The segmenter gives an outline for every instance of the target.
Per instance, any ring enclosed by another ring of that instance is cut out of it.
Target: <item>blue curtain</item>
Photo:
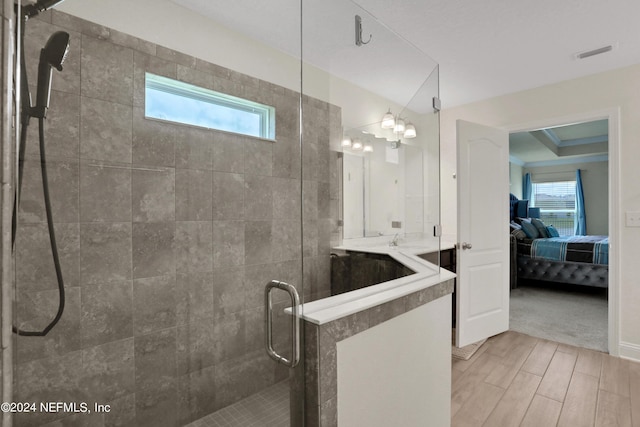
[[[531,176],[530,173],[526,173],[523,177],[522,199],[527,200],[531,200],[532,190]]]
[[[581,176],[581,172],[579,168],[576,172],[576,212],[574,232],[575,235],[586,235],[586,220],[584,200],[583,190]]]

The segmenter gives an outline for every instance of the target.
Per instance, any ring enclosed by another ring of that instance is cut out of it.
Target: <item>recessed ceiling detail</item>
[[[513,162],[525,166],[537,166],[542,162],[546,164],[575,163],[589,161],[605,161],[608,154],[608,119],[596,121],[515,133],[510,134],[510,155]]]

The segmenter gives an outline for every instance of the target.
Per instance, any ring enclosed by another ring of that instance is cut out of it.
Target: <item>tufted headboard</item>
[[[520,200],[514,195],[510,192],[510,198],[509,202],[510,206],[510,221],[514,220],[517,217],[525,218],[529,216],[528,213],[528,206],[529,200]]]

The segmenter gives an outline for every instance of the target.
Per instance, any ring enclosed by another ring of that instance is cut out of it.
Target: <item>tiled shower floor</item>
[[[289,381],[286,380],[248,397],[247,398],[191,423],[185,427],[289,427],[290,419],[289,413],[290,409],[289,400]]]

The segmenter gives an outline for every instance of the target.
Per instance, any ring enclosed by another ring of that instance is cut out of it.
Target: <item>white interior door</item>
[[[508,168],[509,158],[508,135],[506,131],[457,120],[457,179],[458,209],[457,294],[456,346],[461,347],[508,330],[509,325],[509,242],[508,225],[509,221],[508,206],[509,185]]]

